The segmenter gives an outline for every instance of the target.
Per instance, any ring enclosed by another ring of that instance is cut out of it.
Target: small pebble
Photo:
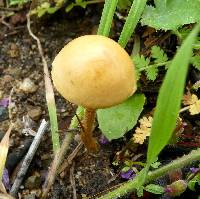
[[[25,199],[36,199],[36,195],[34,194],[27,194],[29,195],[25,195],[24,198]]]
[[[19,56],[19,50],[16,44],[14,43],[12,43],[10,47],[10,51],[9,49],[8,53],[11,58],[15,58]]]
[[[26,93],[34,93],[37,89],[37,87],[31,79],[27,78],[26,77],[20,85],[19,89]]]
[[[41,180],[40,176],[36,175],[35,175],[28,177],[28,178],[25,182],[25,188],[30,189],[28,190],[37,189],[39,188],[41,184]]]
[[[9,118],[8,113],[8,109],[6,107],[0,106],[0,122],[7,120]]]
[[[1,82],[2,86],[4,86],[9,83],[13,81],[13,77],[10,75],[4,75]]]
[[[39,120],[42,114],[42,110],[41,107],[36,107],[36,108],[29,110],[28,113],[29,117],[35,121]]]

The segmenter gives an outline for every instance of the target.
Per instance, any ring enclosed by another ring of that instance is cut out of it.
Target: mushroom
[[[86,148],[91,152],[96,152],[98,149],[98,145],[96,139],[92,136],[93,126],[97,109],[110,107],[121,103],[133,94],[136,90],[136,79],[134,66],[131,59],[127,53],[118,43],[111,39],[100,35],[86,35],[75,39],[68,43],[58,54],[55,58],[52,64],[52,78],[55,87],[62,96],[69,101],[77,105],[83,106],[85,109],[85,113],[83,123],[84,130],[81,133],[82,140]]]

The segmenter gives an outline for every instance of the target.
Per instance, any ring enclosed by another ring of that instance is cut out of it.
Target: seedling
[[[85,114],[83,124],[84,129],[81,134],[82,140],[89,152],[96,152],[98,149],[98,144],[92,135],[93,125],[96,113],[96,109],[110,107],[121,103],[133,94],[136,90],[136,82],[135,71],[132,60],[124,49],[116,42],[106,37],[97,35],[87,35],[78,38],[72,41],[63,48],[56,57],[53,62],[52,77],[54,85],[63,97],[71,102],[84,107],[85,109]]]

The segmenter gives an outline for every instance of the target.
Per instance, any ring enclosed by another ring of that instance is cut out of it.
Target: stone
[[[8,119],[9,117],[8,113],[8,109],[6,107],[0,106],[0,122],[1,122]]]
[[[2,79],[1,80],[1,85],[4,86],[7,84],[8,84],[14,80],[14,78],[10,75],[4,75]]]
[[[27,194],[29,195],[25,195],[24,198],[25,199],[36,199],[36,195],[34,194]]]
[[[25,182],[25,188],[30,190],[35,189],[36,189],[40,188],[41,184],[41,179],[39,175],[35,175],[28,177],[26,181]]]
[[[16,44],[14,43],[12,43],[10,47],[10,51],[9,49],[8,54],[9,54],[11,58],[15,58],[19,56],[19,50]]]
[[[28,114],[31,119],[35,121],[39,120],[42,114],[42,110],[41,107],[38,107],[34,108],[28,111]]]
[[[21,84],[20,83],[19,89],[24,92],[27,93],[34,93],[37,89],[37,87],[34,83],[30,78],[25,78]]]

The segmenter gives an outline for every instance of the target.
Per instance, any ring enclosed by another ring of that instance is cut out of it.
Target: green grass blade
[[[50,77],[48,67],[46,61],[43,57],[43,64],[44,74],[45,88],[46,100],[49,114],[51,130],[52,141],[53,145],[53,150],[55,154],[60,148],[60,145],[58,129],[57,115],[56,110],[56,106],[54,94],[53,88]]]
[[[117,6],[118,0],[105,0],[104,8],[102,14],[101,18],[100,23],[97,34],[99,35],[108,36],[109,36],[111,26],[114,14]]]
[[[148,151],[147,156],[147,164],[150,165],[168,142],[172,134],[176,124],[176,119],[177,119],[180,108],[181,101],[184,90],[184,88],[188,67],[190,59],[192,55],[192,46],[195,41],[196,36],[200,28],[200,25],[197,25],[192,31],[186,39],[176,54],[168,70],[163,83],[160,90],[158,98],[152,126],[151,135],[149,141]]]
[[[124,48],[128,42],[128,41],[130,38],[135,29],[136,26],[139,21],[145,7],[147,0],[134,0],[133,2],[127,18],[122,31],[120,37],[118,41],[119,44]]]
[[[51,132],[53,147],[54,154],[55,153],[60,149],[59,135],[58,132],[58,125],[57,118],[56,107],[55,102],[51,103],[48,103],[47,101],[48,107],[49,116],[50,120]]]
[[[44,56],[44,54],[41,43],[39,39],[36,35],[34,35],[31,29],[30,17],[30,13],[28,13],[27,16],[27,26],[30,36],[37,42],[38,50],[42,60],[44,75],[45,89],[45,93],[47,105],[49,113],[50,120],[51,126],[51,131],[53,146],[54,153],[56,153],[60,148],[59,136],[58,131],[58,126],[57,117],[55,100],[53,88],[51,81],[51,79],[49,73],[47,62]]]

